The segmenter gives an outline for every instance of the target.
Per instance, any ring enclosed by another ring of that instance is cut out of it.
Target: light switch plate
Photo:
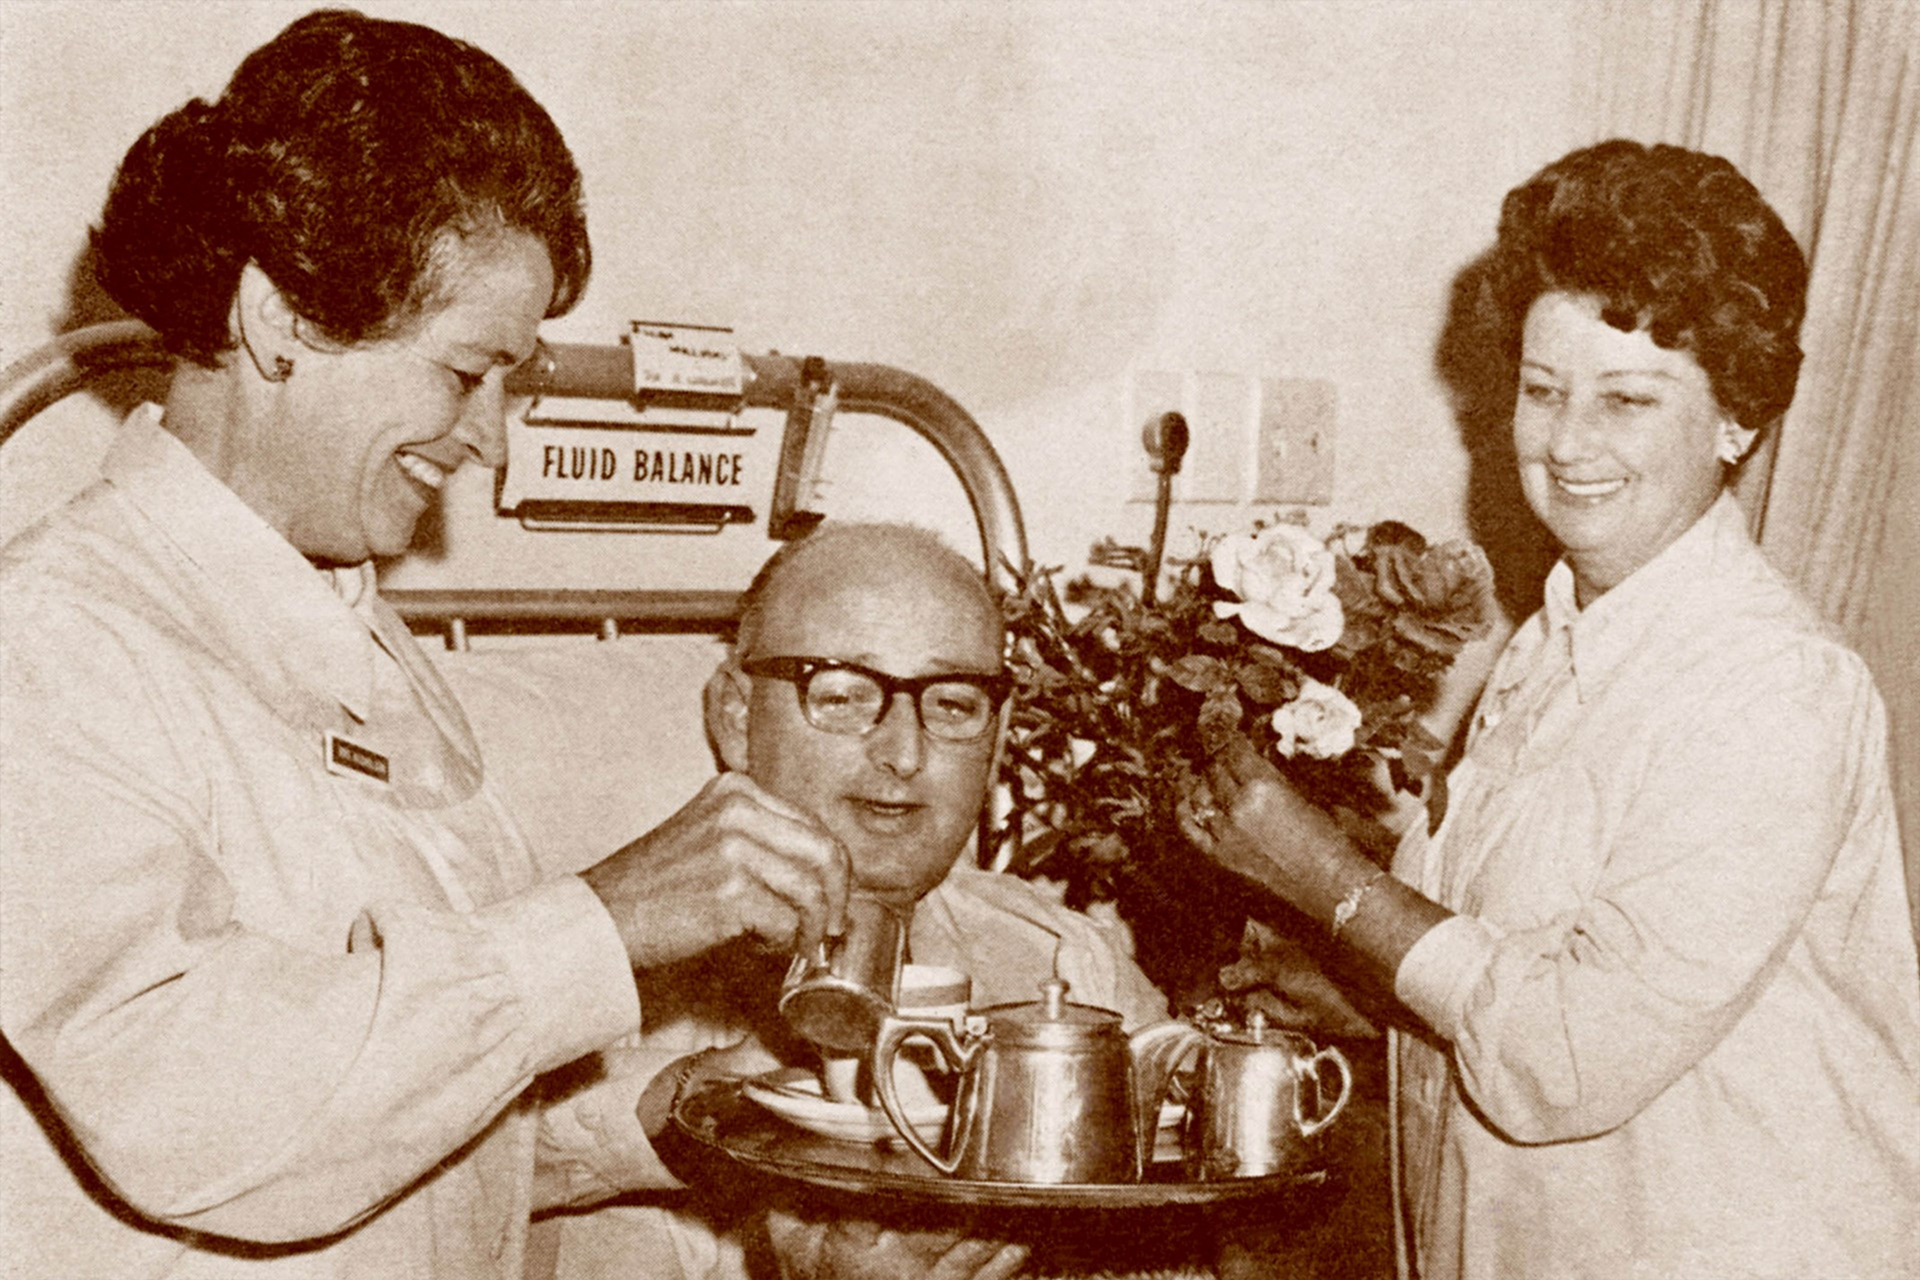
[[[1187,502],[1232,503],[1242,502],[1249,472],[1258,385],[1251,375],[1222,372],[1197,372],[1192,376],[1187,417],[1191,435],[1189,451],[1175,494]]]
[[[1266,378],[1260,381],[1259,425],[1254,502],[1266,504],[1328,505],[1333,499],[1334,444],[1337,416],[1337,398],[1335,384],[1324,379]]]

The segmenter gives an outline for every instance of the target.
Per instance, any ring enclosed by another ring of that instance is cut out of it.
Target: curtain
[[[1582,9],[1586,83],[1575,87],[1594,141],[1618,135],[1723,154],[1756,183],[1808,252],[1812,268],[1808,313],[1801,337],[1806,356],[1795,401],[1766,448],[1747,464],[1737,486],[1764,549],[1871,665],[1888,706],[1892,733],[1891,757],[1916,932],[1920,932],[1920,664],[1913,652],[1920,630],[1920,0],[1607,0]]]

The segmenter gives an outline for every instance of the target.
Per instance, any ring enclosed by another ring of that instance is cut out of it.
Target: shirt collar
[[[1563,558],[1549,574],[1542,608],[1549,632],[1567,628],[1576,685],[1583,701],[1599,690],[1608,678],[1675,609],[1697,609],[1704,603],[1729,559],[1751,546],[1745,513],[1730,492],[1724,492],[1691,527],[1634,572],[1583,610],[1576,606],[1572,570]]]
[[[335,571],[320,571],[207,469],[187,447],[163,427],[161,406],[149,403],[134,409],[115,436],[102,470],[106,480],[208,578],[211,588],[229,599],[237,616],[251,620],[267,632],[277,662],[289,677],[332,696],[357,720],[365,720],[371,707],[377,653],[371,634],[343,596],[357,600],[374,589],[371,563]]]

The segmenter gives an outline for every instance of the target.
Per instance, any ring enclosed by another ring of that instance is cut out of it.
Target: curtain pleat
[[[1812,275],[1803,344],[1808,355],[1794,403],[1763,451],[1749,462],[1737,488],[1764,548],[1872,666],[1888,706],[1893,732],[1891,753],[1916,931],[1920,931],[1920,662],[1913,654],[1920,628],[1920,0],[1606,0],[1587,9],[1590,76],[1584,90],[1592,141],[1614,136],[1670,142],[1724,155],[1755,181],[1809,253]]]

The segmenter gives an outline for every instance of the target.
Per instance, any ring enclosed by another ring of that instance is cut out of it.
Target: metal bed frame
[[[974,419],[941,389],[913,374],[882,364],[831,362],[815,357],[744,353],[744,407],[787,410],[790,437],[817,388],[834,387],[840,412],[878,415],[906,425],[933,445],[961,482],[979,526],[984,564],[992,581],[1007,586],[1008,570],[1025,568],[1028,550],[1017,501],[1003,464]],[[595,624],[604,639],[619,635],[622,625],[638,625],[652,631],[709,632],[729,629],[737,614],[738,592],[679,590],[394,589],[383,593],[416,632],[441,632],[450,648],[465,649],[469,621],[510,627],[516,624]],[[140,321],[128,320],[92,325],[62,335],[0,372],[0,446],[27,420],[103,375],[120,370],[171,365],[154,332]],[[534,356],[508,375],[508,392],[539,397],[626,400],[633,396],[631,353],[621,344],[543,344]],[[792,536],[775,526],[770,515],[769,537]],[[794,450],[782,447],[783,473]]]

